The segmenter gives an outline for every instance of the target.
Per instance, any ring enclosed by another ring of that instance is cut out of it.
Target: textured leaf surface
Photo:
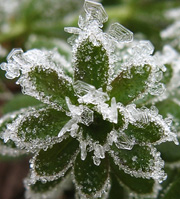
[[[70,119],[65,113],[60,111],[56,111],[55,109],[49,108],[43,108],[39,110],[36,110],[33,112],[27,115],[22,120],[19,125],[17,135],[25,142],[30,142],[35,139],[44,139],[48,136],[49,137],[54,137],[58,136],[58,134],[63,127],[69,120]]]
[[[42,150],[39,153],[36,157],[35,160],[35,171],[38,175],[43,176],[50,176],[61,173],[61,171],[63,176],[63,172],[67,171],[67,170],[71,165],[70,163],[72,162],[74,157],[77,152],[77,151],[79,144],[76,140],[71,138],[67,138],[60,143],[55,144],[51,147],[53,148],[48,148],[46,151]]]
[[[146,82],[151,72],[151,69],[149,65],[145,65],[142,69],[142,70],[140,73],[138,70],[139,67],[137,66],[133,66],[130,70],[130,74],[129,72],[129,71],[124,71],[119,74],[111,83],[112,89],[110,92],[110,96],[113,97],[115,97],[117,102],[120,102],[126,105],[135,99],[141,94],[145,92],[147,88]],[[129,76],[130,75],[130,78],[125,76]]]
[[[106,51],[102,45],[103,44],[96,45],[96,46],[91,42],[89,38],[85,40],[78,46],[77,51],[75,55],[76,59],[74,65],[75,65],[75,69],[74,76],[75,81],[80,80],[92,85],[96,87],[96,89],[100,88],[104,88],[102,89],[105,90],[107,82],[109,66],[109,59]]]
[[[122,170],[120,170],[118,166],[114,164],[112,160],[111,161],[111,167],[114,174],[118,180],[120,182],[124,185],[131,191],[136,193],[137,194],[152,194],[155,182],[153,179],[146,179],[134,177],[130,176],[132,175],[127,174]]]
[[[45,102],[49,100],[52,103],[57,105],[62,108],[67,109],[67,106],[65,100],[65,96],[69,97],[73,103],[76,99],[74,95],[73,88],[71,84],[63,75],[59,75],[56,70],[50,69],[45,69],[42,67],[38,66],[33,69],[35,70],[31,70],[28,75],[30,79],[31,83],[32,82],[36,89],[36,92],[38,92],[37,97],[41,99],[41,95],[42,96],[45,98]]]
[[[14,113],[4,115],[0,120],[0,152],[4,157],[4,155],[12,157],[15,157],[21,155],[25,153],[24,151],[17,148],[15,143],[11,140],[9,140],[5,143],[3,139],[3,138],[7,136],[6,135],[5,131],[7,130],[7,125],[11,124],[18,116],[19,113],[20,115],[20,112],[12,112]]]
[[[117,199],[117,196],[122,197],[120,198],[124,199],[126,194],[125,193],[125,189],[122,187],[114,174],[111,174],[111,187],[108,198],[111,199]]]
[[[154,147],[144,146],[134,145],[134,147],[130,150],[123,149],[119,149],[113,144],[111,148],[113,150],[110,154],[114,160],[115,164],[119,166],[119,168],[125,170],[123,171],[133,176],[139,175],[137,176],[150,179],[148,178],[162,179],[164,178],[164,174],[162,170],[163,162],[161,158],[159,156],[156,151]]]
[[[137,141],[141,143],[141,142],[148,143],[150,142],[153,143],[159,140],[163,136],[164,130],[160,125],[156,124],[154,123],[156,122],[150,122],[146,124],[145,123],[138,126],[132,125],[134,124],[129,124],[127,129],[124,131],[128,136],[132,136],[136,138]]]
[[[161,156],[164,161],[168,163],[174,163],[178,161],[180,161],[180,145],[175,145],[174,142],[165,142],[167,143],[162,143],[162,144],[157,146],[158,151],[162,152],[161,153]],[[180,138],[179,141],[180,143]]]
[[[165,117],[166,117],[170,114],[172,117],[173,115],[173,123],[172,123],[175,128],[176,128],[177,132],[179,132],[180,130],[180,125],[179,127],[180,121],[180,107],[176,102],[171,99],[166,99],[166,100],[156,103],[156,107],[158,108],[160,114],[164,116]]]
[[[3,112],[4,114],[18,110],[22,108],[27,108],[25,107],[39,105],[41,102],[32,97],[26,95],[20,94],[16,95],[15,95],[12,100],[11,100],[4,105],[3,108]]]
[[[163,74],[163,78],[162,78],[161,82],[167,85],[168,85],[168,84],[173,76],[173,70],[172,65],[168,64],[165,64],[166,70]]]
[[[104,187],[107,182],[108,176],[108,171],[109,171],[108,167],[108,163],[106,159],[102,159],[101,162],[102,163],[98,166],[94,165],[91,154],[89,152],[85,160],[83,161],[81,158],[79,154],[75,162],[74,169],[75,180],[77,184],[77,187],[80,192],[85,195],[89,198],[93,198],[96,193],[103,191]]]
[[[33,192],[38,193],[42,193],[46,192],[50,190],[60,183],[61,183],[61,182],[63,178],[64,177],[62,177],[58,179],[53,181],[41,182],[40,180],[36,182],[37,183],[31,185],[30,187]]]
[[[108,133],[112,130],[113,126],[111,123],[105,120],[103,120],[102,116],[100,114],[96,113],[94,115],[94,122],[89,126],[81,125],[83,129],[83,134],[85,138],[87,135],[91,137],[93,140],[98,141],[102,144],[104,144],[106,141]]]

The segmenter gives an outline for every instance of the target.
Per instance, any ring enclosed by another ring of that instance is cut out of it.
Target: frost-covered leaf
[[[147,85],[146,83],[150,74],[151,74],[151,67],[148,65],[144,65],[144,68],[143,66],[140,72],[139,70],[139,66],[134,66],[129,70],[131,71],[126,70],[120,73],[111,83],[112,90],[110,91],[110,95],[111,97],[115,97],[117,102],[120,102],[126,105],[133,101],[147,90]]]
[[[176,129],[177,133],[179,133],[180,131],[180,126],[179,128],[180,120],[180,107],[178,103],[178,100],[169,98],[160,102],[156,103],[156,107],[158,108],[160,114],[164,116],[165,117],[166,117],[170,116],[172,119],[172,124],[175,129]]]
[[[20,108],[25,108],[31,106],[33,106],[41,104],[41,102],[32,97],[26,95],[20,94],[18,94],[16,95],[2,107],[3,113],[4,114],[5,114],[15,111],[22,109]]]
[[[176,145],[177,144],[178,144],[176,136],[176,134],[172,132],[170,128],[169,123],[167,123],[167,120],[163,120],[162,116],[158,114],[158,110],[155,106],[151,106],[150,110],[144,107],[145,108],[138,108],[133,104],[130,105],[126,106],[126,110],[128,111],[129,119],[129,123],[127,127],[124,131],[128,136],[135,139],[137,143],[148,143],[159,144],[165,141],[174,141]]]
[[[54,144],[53,146],[44,150],[43,149],[33,158],[32,163],[32,176],[34,176],[38,179],[54,180],[64,175],[67,170],[71,167],[74,160],[78,151],[79,142],[75,140],[70,137],[68,138],[63,140],[62,142]]]
[[[35,94],[34,92],[34,97],[43,101],[46,102],[46,100],[55,105],[61,107],[65,109],[67,109],[67,106],[65,100],[65,96],[66,96],[70,97],[72,101],[75,101],[76,98],[75,98],[72,85],[69,83],[67,79],[57,73],[57,71],[50,69],[44,69],[43,67],[39,66],[38,66],[29,72],[27,78],[29,78],[29,82],[31,82],[33,87],[35,87],[37,93]],[[31,91],[27,92],[31,95]]]
[[[9,114],[4,115],[1,119],[0,117],[0,153],[4,156],[9,156],[14,157],[25,154],[25,151],[22,150],[17,148],[15,143],[11,140],[8,140],[5,144],[4,139],[5,136],[6,138],[5,131],[7,130],[7,126],[11,124],[18,116],[21,112],[22,111],[16,111],[18,112],[14,112]]]
[[[81,196],[85,196],[85,198],[96,198],[101,197],[102,193],[109,190],[107,190],[109,185],[108,183],[109,175],[108,176],[109,169],[109,165],[106,158],[101,160],[101,164],[98,166],[97,166],[93,163],[92,154],[90,153],[89,152],[85,160],[81,160],[81,158],[80,154],[77,156],[74,167],[74,172],[75,184],[77,189],[80,193]]]
[[[58,135],[60,131],[63,127],[70,119],[64,112],[58,111],[49,107],[43,108],[45,107],[37,109],[32,110],[28,113],[25,115],[21,116],[20,115],[12,126],[12,132],[13,130],[15,134],[16,132],[17,140],[18,144],[23,148],[27,148],[25,149],[30,150],[37,148],[40,148],[47,147],[43,144],[46,143],[46,145],[50,144],[53,140],[53,138],[57,138]]]
[[[24,181],[25,186],[26,190],[25,194],[26,198],[31,199],[41,199],[41,198],[45,199],[56,198],[61,196],[66,189],[71,188],[72,183],[69,174],[69,172],[66,172],[65,176],[63,176],[55,180],[50,181],[44,180],[43,181],[39,180],[35,181],[35,182],[29,177],[27,177]]]
[[[113,124],[108,121],[104,120],[103,119],[101,115],[95,112],[94,115],[94,121],[91,125],[87,126],[82,124],[79,125],[82,127],[83,133],[84,138],[88,138],[89,135],[94,141],[96,141],[101,142],[99,143],[103,145],[106,142],[108,134],[112,130],[113,126]]]
[[[163,74],[163,76],[161,82],[167,85],[168,85],[169,82],[170,84],[171,79],[173,76],[173,68],[171,64],[165,64],[166,70]]]
[[[120,169],[123,169],[125,173],[127,173],[132,176],[145,178],[147,179],[152,178],[156,180],[159,180],[160,182],[165,179],[166,175],[165,175],[163,170],[162,169],[164,163],[160,157],[160,155],[154,147],[134,145],[134,147],[130,150],[122,149],[118,149],[114,143],[111,147],[112,152],[111,150],[110,154],[113,158],[116,165],[118,165]]]
[[[71,101],[76,101],[73,90],[72,83],[72,79],[65,75],[61,67],[61,63],[57,64],[56,61],[56,57],[53,52],[37,50],[37,49],[30,50],[25,53],[20,49],[15,49],[8,55],[7,59],[8,63],[2,63],[1,68],[6,71],[6,78],[12,79],[20,76],[18,83],[23,87],[23,93],[32,96],[41,101],[45,103],[53,105],[60,109],[67,109],[65,101],[65,96],[71,97]]]
[[[135,138],[137,142],[142,143],[155,143],[162,139],[162,138],[166,136],[165,133],[166,129],[161,125],[157,123],[154,121],[150,121],[147,123],[141,123],[133,125],[134,124],[129,124],[127,129],[123,131],[130,137],[134,137]]]
[[[79,45],[74,56],[74,68],[75,66],[74,77],[75,81],[80,80],[92,85],[96,87],[96,89],[100,88],[104,88],[102,89],[105,90],[107,82],[108,76],[109,64],[109,60],[108,55],[105,48],[103,46],[100,41],[96,41],[96,45],[94,44],[95,40],[94,42],[90,41],[90,38],[86,38],[88,39],[83,40]]]
[[[156,182],[152,179],[147,179],[136,177],[130,176],[132,175],[127,174],[116,165],[114,164],[112,160],[111,161],[111,169],[114,174],[115,178],[117,178],[118,182],[119,183],[123,185],[121,186],[125,186],[125,188],[131,192],[132,192],[136,195],[137,194],[144,195],[148,194],[151,195],[156,194],[158,194],[154,192],[156,191],[157,193],[156,186],[155,188]]]

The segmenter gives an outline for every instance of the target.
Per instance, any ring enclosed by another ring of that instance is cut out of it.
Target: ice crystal
[[[135,103],[139,100],[144,100],[144,95],[160,95],[164,90],[164,85],[161,81],[166,68],[164,64],[169,62],[164,55],[158,53],[153,57],[154,46],[148,41],[132,42],[133,33],[118,23],[112,24],[108,32],[104,33],[101,28],[108,17],[101,4],[93,1],[86,0],[84,4],[84,13],[79,17],[78,28],[65,28],[65,32],[72,33],[76,36],[71,40],[72,48],[72,64],[62,56],[55,50],[51,51],[34,49],[24,53],[21,49],[14,49],[7,58],[7,63],[1,64],[1,68],[6,71],[6,77],[10,79],[18,78],[17,83],[21,85],[23,93],[34,97],[43,103],[42,104],[24,109],[19,112],[4,116],[0,121],[0,138],[7,142],[12,141],[18,150],[23,150],[36,154],[30,161],[30,177],[24,182],[27,189],[27,198],[39,198],[39,193],[35,193],[38,187],[43,190],[44,186],[51,190],[51,186],[56,189],[64,177],[70,172],[77,191],[77,198],[108,198],[111,187],[112,172],[116,174],[119,181],[128,186],[122,176],[128,175],[128,178],[140,180],[152,185],[149,197],[157,193],[158,182],[165,180],[166,176],[163,170],[164,162],[155,146],[167,141],[172,141],[178,145],[177,135],[171,130],[171,122],[170,118],[163,119],[158,110],[154,105],[147,108],[143,106],[138,107]],[[122,55],[117,53],[121,50],[120,45],[127,46]],[[52,192],[47,189],[47,194],[43,195],[44,198],[51,197]],[[130,187],[131,192],[136,192],[136,187]],[[170,49],[166,47],[165,51]]]

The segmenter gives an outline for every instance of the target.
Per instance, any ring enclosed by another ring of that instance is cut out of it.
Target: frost
[[[79,103],[92,104],[96,105],[109,100],[109,97],[107,93],[102,92],[102,90],[100,89],[96,90],[94,86],[78,80],[74,84],[74,89],[79,98],[79,100],[78,98]]]
[[[111,25],[109,30],[108,33],[111,37],[113,37],[114,40],[118,42],[131,42],[133,39],[133,33],[120,24],[119,23],[115,23]]]
[[[102,24],[106,22],[108,20],[108,16],[107,16],[106,12],[103,7],[102,4],[91,1],[85,0],[84,7],[85,11],[87,14],[88,17],[89,15],[89,20],[93,20],[97,21],[100,27],[102,27]]]
[[[133,147],[135,143],[135,139],[130,138],[123,132],[118,132],[115,130],[114,130],[110,132],[109,141],[112,146],[113,142],[114,142],[116,146],[120,149],[122,149],[131,150]]]

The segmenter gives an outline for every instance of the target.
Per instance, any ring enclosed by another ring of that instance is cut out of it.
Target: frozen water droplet
[[[73,27],[66,27],[65,26],[64,31],[72,34],[73,32],[75,34],[79,34],[81,30],[79,28]]]
[[[103,146],[102,146],[99,144],[95,144],[94,149],[94,154],[96,158],[104,159],[105,157],[105,152]]]
[[[132,161],[135,161],[133,162],[137,161],[137,156],[133,156],[132,159]]]
[[[86,159],[87,153],[86,146],[87,148],[87,142],[86,141],[82,141],[80,142],[81,154],[81,159],[84,160]]]
[[[125,27],[118,23],[115,23],[111,25],[109,30],[108,33],[116,42],[131,42],[133,39],[133,33],[129,30],[125,28]]]
[[[98,158],[95,156],[93,156],[93,161],[96,166],[99,166],[101,162],[100,158]]]
[[[84,4],[84,8],[86,13],[90,16],[90,20],[94,20],[98,21],[98,22],[99,24],[101,28],[103,23],[104,23],[108,20],[108,16],[102,5],[102,4],[92,1],[86,0]]]
[[[117,106],[115,97],[114,96],[111,100],[111,112],[109,116],[110,119],[111,117],[111,121],[114,123],[117,123],[118,119],[118,117]]]

